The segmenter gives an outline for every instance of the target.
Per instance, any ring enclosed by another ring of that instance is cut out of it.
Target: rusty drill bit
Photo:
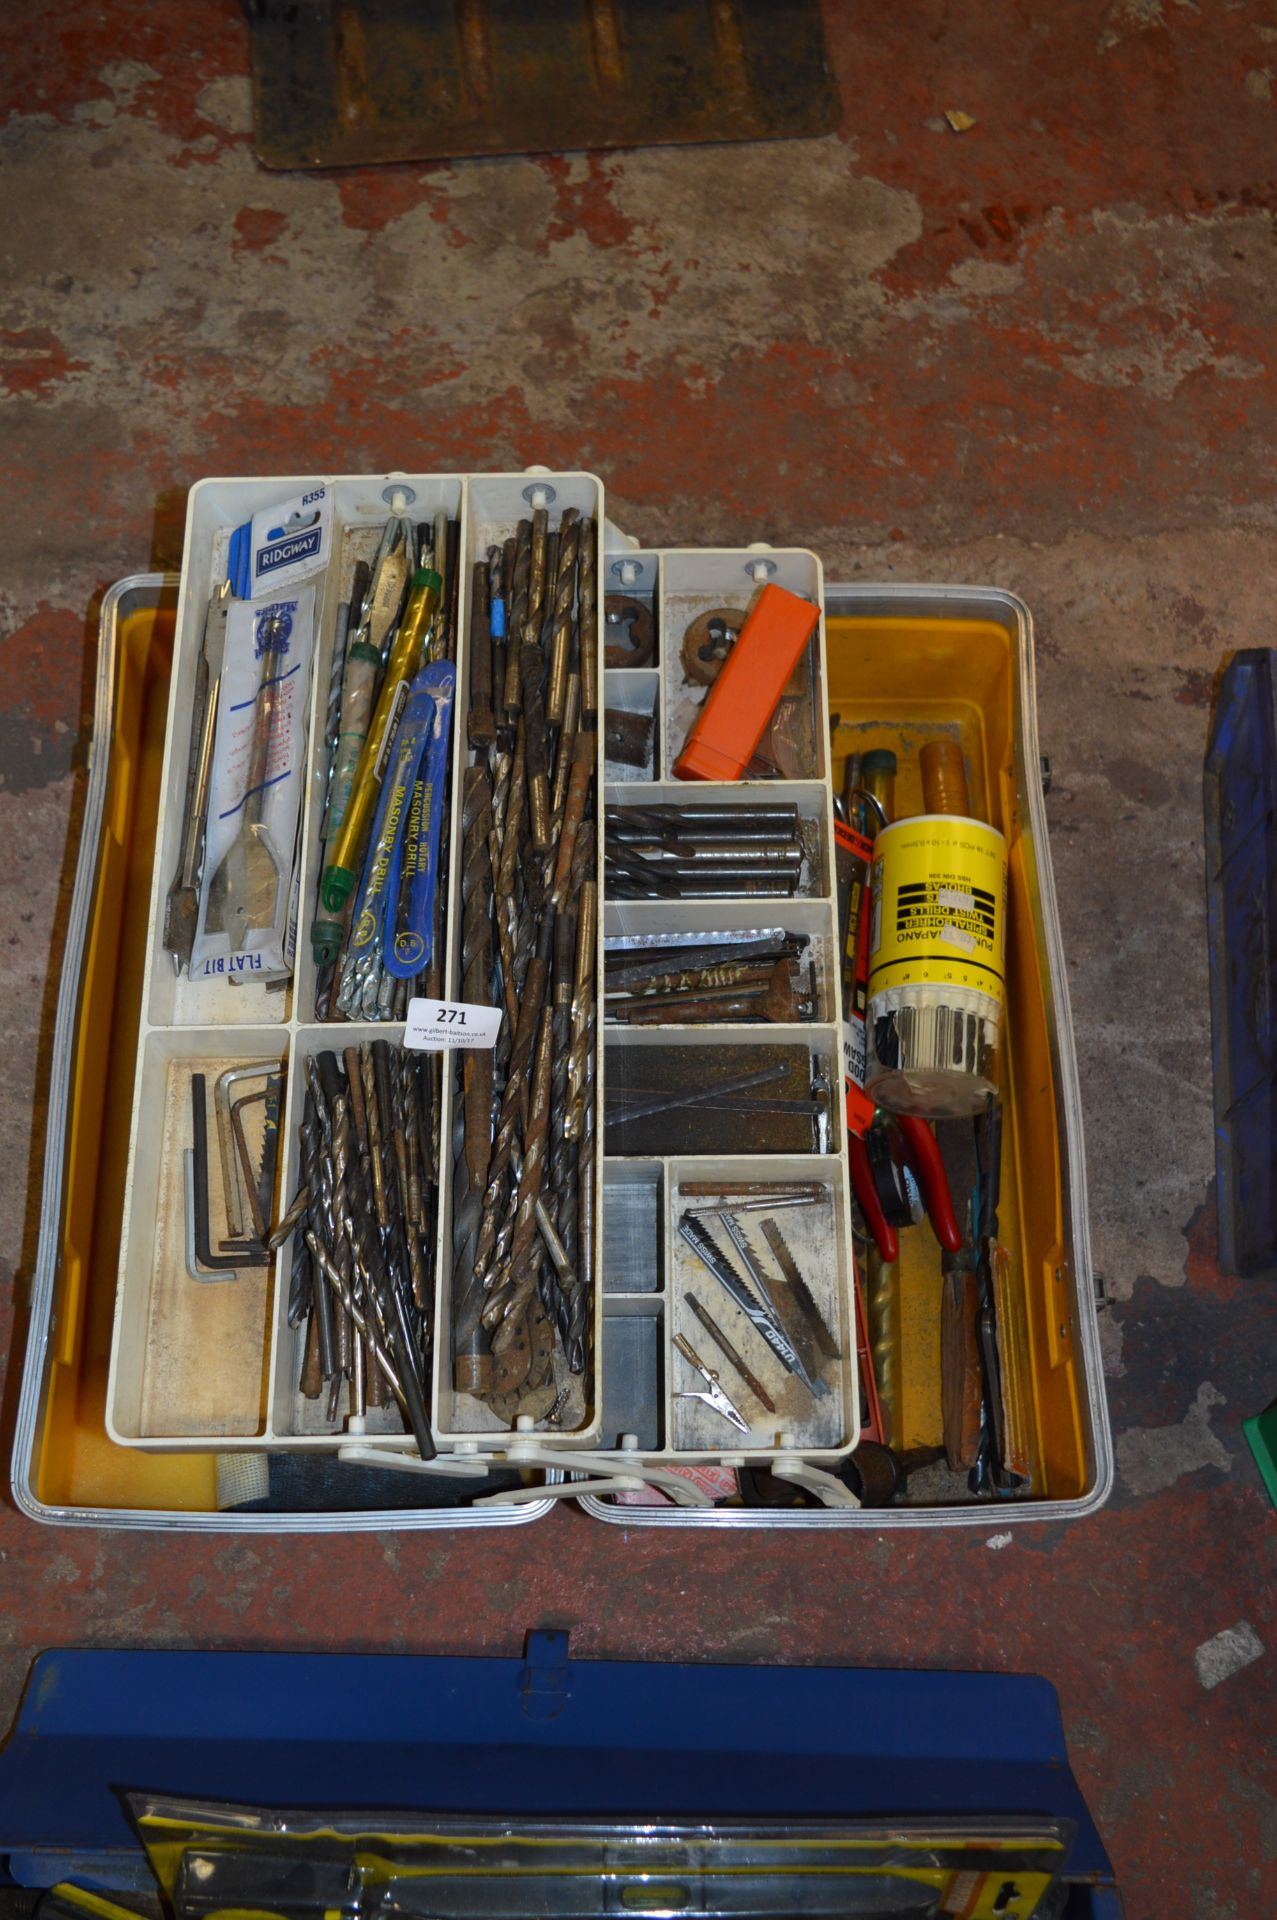
[[[558,845],[557,859],[551,893],[554,900],[561,905],[567,885],[576,839],[585,815],[595,771],[597,736],[591,731],[581,727],[576,734],[573,747],[573,758]]]
[[[582,682],[582,725],[594,729],[598,718],[597,525],[591,518],[581,521],[580,532],[578,601],[579,607],[580,669]]]
[[[385,1189],[380,1110],[378,1104],[373,1057],[369,1042],[362,1042],[359,1049],[360,1069],[367,1134],[368,1163],[375,1211],[379,1228],[384,1232],[389,1224],[388,1202]]]
[[[506,723],[511,724],[518,715],[521,705],[519,662],[519,648],[529,616],[529,594],[532,524],[530,520],[521,520],[518,526],[507,606],[507,629],[508,637],[502,702]]]
[[[691,1291],[684,1293],[684,1302],[738,1373],[765,1410],[772,1413],[776,1411],[774,1402],[746,1361],[722,1329],[717,1321]]]
[[[321,1156],[322,1152],[320,1128],[313,1091],[308,1087],[304,1102],[303,1119],[299,1131],[303,1168],[310,1193],[318,1197],[322,1192]],[[324,1287],[313,1286],[312,1295],[321,1378],[326,1382],[336,1376],[337,1368],[332,1297]],[[317,1227],[322,1224],[322,1215],[317,1203],[313,1215],[308,1215]]]
[[[530,534],[528,604],[524,622],[533,629],[533,639],[539,637],[547,580],[547,546],[549,534],[548,511],[545,507],[537,507],[533,511]],[[524,637],[524,631],[521,627],[518,632],[520,638]]]
[[[594,1004],[595,949],[597,933],[597,883],[590,879],[580,889],[577,922],[577,949],[573,999],[571,1013],[571,1042],[568,1073],[568,1110],[566,1133],[568,1139],[579,1140],[582,1134],[582,1104],[584,1100],[587,1065],[587,1041]]]
[[[469,743],[473,748],[486,749],[496,741],[496,726],[493,708],[491,611],[489,604],[489,565],[486,560],[476,562],[472,569],[472,600],[469,642],[470,646],[470,682],[467,726]]]
[[[528,1125],[525,1134],[521,1176],[518,1183],[514,1231],[510,1252],[510,1280],[503,1296],[491,1300],[484,1314],[485,1325],[498,1328],[493,1337],[494,1352],[503,1352],[515,1336],[518,1321],[531,1303],[540,1264],[536,1253],[536,1206],[543,1180],[549,1109],[552,1050],[552,1011],[545,1006],[539,1020]]]
[[[525,728],[526,774],[532,847],[543,854],[551,845],[551,826],[549,772],[549,736],[547,730],[543,687],[544,659],[540,645],[525,642],[520,651],[521,686]]]
[[[576,1206],[565,1207],[566,1196],[571,1191],[570,1164],[573,1157],[568,1148],[565,1130],[568,1101],[568,1061],[571,1033],[571,1010],[575,971],[576,915],[566,909],[559,914],[555,924],[552,1005],[553,1056],[551,1102],[551,1142],[549,1162],[549,1182],[556,1218],[571,1257],[575,1258]]]
[[[554,835],[557,842],[564,813],[576,734],[579,726],[581,693],[580,674],[574,671],[568,675],[562,724],[555,759],[555,769],[551,800],[551,809],[554,822]]]
[[[454,1134],[454,1179],[452,1224],[454,1337],[459,1343],[472,1341],[483,1287],[475,1285],[475,1259],[492,1150],[493,1055],[485,1049],[468,1049],[461,1066],[463,1094],[459,1107],[460,1135]],[[487,995],[492,969],[492,879],[490,861],[491,789],[487,770],[481,766],[465,770],[462,812],[462,970],[464,998],[480,1005]],[[458,1390],[481,1391],[472,1376],[478,1354],[466,1355],[467,1384],[461,1379],[462,1355],[457,1352]]]
[[[579,512],[568,507],[561,516],[556,573],[551,601],[551,625],[548,683],[546,697],[546,722],[556,731],[564,725],[576,592],[576,575],[580,542]]]

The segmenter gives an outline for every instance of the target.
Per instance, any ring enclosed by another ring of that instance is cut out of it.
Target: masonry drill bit
[[[579,512],[573,508],[566,508],[561,518],[556,572],[551,600],[551,625],[548,678],[545,704],[547,726],[557,730],[564,726],[568,677],[572,639],[577,567],[580,544]]]
[[[579,608],[580,668],[582,680],[582,725],[592,729],[597,726],[599,701],[598,674],[597,571],[597,527],[593,519],[585,519],[580,524],[578,600]]]

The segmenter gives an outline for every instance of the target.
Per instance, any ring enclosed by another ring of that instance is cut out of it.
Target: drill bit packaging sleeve
[[[272,599],[322,575],[328,567],[332,544],[333,510],[332,489],[317,483],[289,500],[261,509],[231,534],[228,553],[228,574],[233,592],[241,599]]]
[[[304,781],[315,623],[315,586],[306,584],[291,595],[254,602],[231,602],[215,735],[199,918],[190,966],[192,980],[255,976],[265,981],[287,977],[292,970],[296,930],[297,856]]]

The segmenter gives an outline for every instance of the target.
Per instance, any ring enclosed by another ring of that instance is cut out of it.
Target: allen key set
[[[328,1456],[351,1472],[385,1462],[448,1481],[457,1525],[579,1497],[605,1517],[666,1517],[739,1502],[845,1514],[882,1493],[862,1440],[890,1462],[893,1488],[937,1459],[979,1496],[1032,1494],[1042,1480],[1040,1330],[1004,1238],[1024,1233],[1019,1194],[1007,1213],[1001,1061],[1006,854],[987,771],[966,741],[922,737],[920,791],[895,718],[831,713],[821,563],[805,549],[638,550],[609,528],[601,484],[589,474],[532,473],[201,482],[191,495],[155,860],[107,1410],[109,1436],[126,1449]],[[937,1375],[916,1414],[893,1258],[925,1207],[936,1230]],[[843,642],[838,698],[851,709],[862,690]],[[949,945],[940,971],[917,970],[925,940]],[[937,847],[958,872],[933,882]]]

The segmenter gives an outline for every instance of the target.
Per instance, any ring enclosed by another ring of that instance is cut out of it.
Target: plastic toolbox
[[[14,1463],[15,1495],[35,1517],[66,1521],[263,1528],[489,1524],[533,1517],[570,1490],[598,1517],[631,1524],[822,1526],[988,1523],[990,1502],[965,1503],[950,1480],[919,1474],[902,1505],[862,1510],[852,1502],[772,1510],[706,1504],[695,1469],[766,1465],[819,1487],[859,1439],[852,1218],[838,1100],[818,1150],[786,1156],[600,1153],[602,1243],[593,1284],[595,1327],[584,1413],[570,1432],[508,1431],[459,1403],[448,1368],[448,1258],[439,1259],[433,1429],[462,1505],[424,1507],[416,1487],[395,1504],[222,1513],[217,1483],[230,1453],[344,1455],[411,1469],[412,1447],[399,1432],[310,1431],[296,1399],[297,1341],[284,1322],[278,1273],[233,1305],[252,1330],[233,1393],[218,1387],[196,1432],[143,1413],[148,1389],[183,1407],[209,1356],[208,1327],[191,1330],[183,1392],[143,1364],[170,1263],[155,1261],[156,1175],[149,1161],[169,1065],[224,1042],[222,1008],[175,979],[156,932],[178,824],[161,797],[181,789],[193,644],[226,529],[249,507],[296,482],[208,482],[194,492],[181,597],[152,577],[121,583],[104,611],[94,758],[58,1022],[50,1128],[39,1261]],[[768,577],[825,606],[813,660],[813,777],[765,786],[793,801],[804,823],[804,877],[792,898],[764,901],[766,922],[806,937],[816,984],[810,1019],[792,1034],[744,1022],[730,1036],[744,1048],[790,1036],[837,1071],[839,1004],[831,852],[832,790],[848,751],[889,744],[900,757],[900,810],[916,809],[908,768],[920,737],[958,736],[972,775],[973,805],[1012,845],[1002,1236],[1022,1281],[1018,1330],[1034,1439],[1032,1483],[997,1508],[1000,1519],[1074,1517],[1103,1503],[1112,1473],[1089,1262],[1080,1109],[1037,766],[1030,620],[1018,601],[989,589],[823,588],[818,560],[802,551],[636,551],[612,528],[600,543],[601,590],[649,600],[655,620],[655,658],[604,671],[605,705],[652,717],[648,765],[605,765],[604,805],[690,797],[669,775],[692,709],[679,667],[678,636],[697,613],[725,603],[743,608]],[[675,1218],[683,1186],[710,1170],[717,1176],[819,1179],[829,1194],[820,1245],[794,1249],[817,1279],[843,1355],[828,1399],[725,1441],[675,1350],[687,1275]],[[934,1447],[939,1421],[938,1250],[925,1224],[903,1237],[901,1261],[868,1302],[897,1448]],[[588,476],[411,476],[419,498],[461,509],[463,554],[476,559],[547,485],[603,519],[602,489]],[[288,996],[234,988],[235,1048],[288,1056],[282,1193],[293,1179],[296,1127],[288,1125],[304,1048],[331,1043],[312,1016],[313,972],[303,940]],[[604,886],[600,935],[756,927],[758,901],[611,900]],[[343,541],[328,599],[347,587],[350,556],[377,526],[390,476],[337,481]],[[606,1142],[606,1085],[618,1051],[712,1046],[722,1028],[621,1029],[600,1027],[597,1116]],[[454,749],[453,835],[465,746],[464,606]],[[125,1138],[139,1114],[132,1207],[140,1224],[130,1266]],[[302,902],[314,893],[317,853],[310,824],[303,832]],[[333,622],[321,619],[315,686],[325,685]],[[497,1505],[484,1498],[490,1473],[515,1475]],[[456,912],[449,936],[448,992],[457,986]],[[449,1245],[448,1195],[440,1194],[440,1249]]]

